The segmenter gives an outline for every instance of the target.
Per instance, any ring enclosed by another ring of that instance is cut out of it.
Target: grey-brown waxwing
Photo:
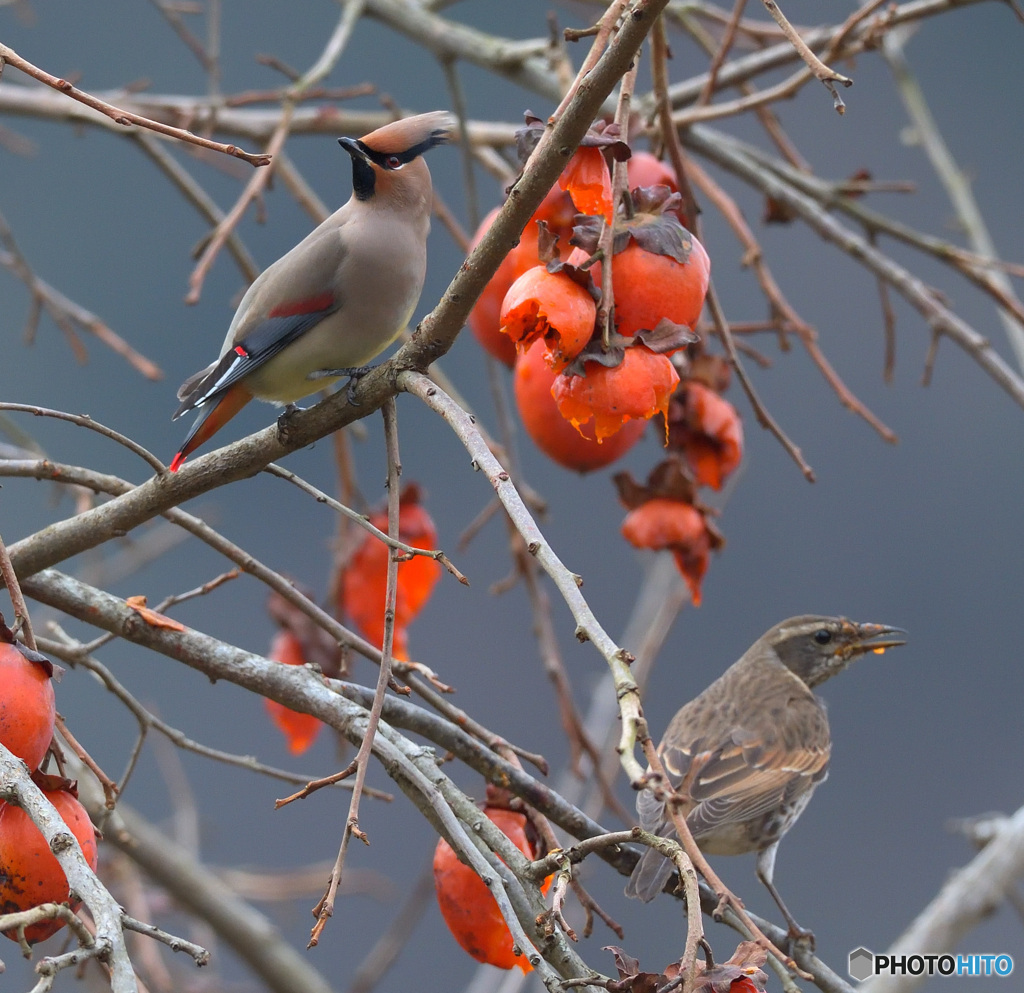
[[[218,360],[186,380],[176,395],[182,401],[173,418],[200,407],[201,413],[169,467],[175,472],[190,453],[206,441],[252,398],[288,405],[348,375],[358,374],[399,336],[412,316],[423,288],[432,197],[431,175],[421,155],[450,138],[454,123],[450,113],[439,111],[398,120],[357,139],[342,137],[338,141],[353,159],[353,193],[349,200],[296,246],[261,273],[246,292],[232,320]]]

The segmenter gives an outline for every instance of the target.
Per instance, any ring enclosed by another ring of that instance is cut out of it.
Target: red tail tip
[[[170,472],[176,473],[187,457],[183,452],[177,452],[169,467]]]

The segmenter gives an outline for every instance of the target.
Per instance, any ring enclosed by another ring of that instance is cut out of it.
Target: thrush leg
[[[773,882],[775,859],[778,847],[778,840],[762,851],[758,855],[756,866],[756,874],[772,896],[787,923],[790,940],[808,942],[812,950],[815,946],[815,938],[812,931],[800,927],[786,906]]]

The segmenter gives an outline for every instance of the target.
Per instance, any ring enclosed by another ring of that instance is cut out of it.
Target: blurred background
[[[644,710],[655,733],[772,624],[792,614],[818,612],[898,625],[911,632],[906,648],[865,659],[824,689],[835,743],[830,778],[781,847],[775,880],[796,918],[816,932],[819,955],[845,976],[847,952],[860,945],[882,952],[974,850],[946,828],[949,819],[1020,806],[1024,678],[1020,655],[1024,412],[949,340],[941,343],[930,387],[920,385],[931,333],[917,314],[898,300],[895,381],[883,383],[884,335],[874,278],[798,224],[762,226],[760,197],[711,168],[753,224],[776,278],[849,388],[900,437],[894,446],[842,406],[799,346],[784,354],[762,341],[773,368],[748,367],[763,401],[816,471],[812,486],[756,420],[737,385],[728,394],[746,419],[744,467],[721,501],[726,548],[710,563],[702,606],[681,613],[652,673]],[[245,282],[226,252],[219,256],[196,306],[184,305],[193,247],[208,227],[133,144],[106,131],[4,115],[0,124],[32,145],[0,147],[0,208],[34,272],[95,313],[165,372],[151,383],[92,339],[83,365],[45,317],[31,345],[21,337],[30,297],[14,276],[0,270],[0,397],[91,415],[169,460],[186,428],[170,421],[177,383],[214,358]],[[398,398],[403,476],[423,484],[442,544],[472,583],[468,590],[446,577],[411,632],[411,651],[457,688],[456,702],[488,727],[564,767],[567,750],[521,588],[489,592],[510,570],[505,528],[495,519],[462,551],[457,539],[492,495],[447,427],[411,397]],[[1023,27],[1007,5],[982,3],[925,21],[906,52],[951,151],[967,174],[1002,258],[1024,260],[1019,164],[1024,160],[1024,110],[1018,98]],[[193,840],[207,865],[270,872],[334,859],[347,809],[347,794],[324,793],[274,812],[287,786],[173,750],[151,736],[124,800],[165,830]],[[0,39],[30,61],[93,92],[145,85],[152,93],[205,94],[208,79],[154,5],[128,0],[95,5],[43,0],[0,5]],[[885,61],[872,53],[839,70],[855,77],[840,118],[823,88],[811,85],[777,109],[789,134],[820,176],[839,179],[865,167],[878,179],[913,180],[915,194],[878,194],[870,203],[923,230],[961,242],[948,201],[911,133]],[[583,479],[552,464],[521,434],[517,445],[525,478],[549,503],[545,531],[610,634],[622,636],[650,557],[633,551],[618,534],[623,512],[605,469]],[[293,760],[257,697],[116,641],[100,657],[142,702],[197,741],[316,776],[338,768],[337,743],[325,732],[307,755]],[[391,806],[364,801],[361,822],[373,845],[352,850],[347,869],[360,891],[344,897],[310,963],[345,991],[363,955],[431,859],[436,836],[400,795]],[[188,507],[269,565],[327,595],[334,515],[280,480],[262,476],[208,494]],[[254,58],[264,52],[302,70],[315,62],[340,13],[329,1],[222,3],[221,84],[226,93],[280,87],[283,78]],[[382,92],[411,113],[451,106],[442,68],[414,42],[364,17],[328,83],[379,87],[350,106],[377,110]],[[123,575],[110,555],[86,554],[64,566],[122,596],[146,594],[152,602],[199,585],[229,567],[206,547],[184,537],[156,561]],[[58,709],[95,758],[116,777],[127,760],[136,729],[128,712],[85,673],[70,671],[57,689]],[[627,930],[622,946],[654,970],[682,954],[682,906],[666,899],[644,908],[621,897],[623,880],[597,862],[585,871],[586,885]],[[432,903],[380,989],[458,989],[487,979],[453,942]],[[258,582],[245,576],[174,611],[184,623],[261,654],[275,631]],[[505,4],[464,0],[441,14],[514,39],[545,36],[550,9],[561,26],[587,26],[599,7],[534,0]],[[118,447],[72,425],[12,415],[54,459],[144,481],[149,470]],[[765,304],[723,219],[705,206],[703,231],[716,285],[731,321],[764,319]],[[279,182],[238,229],[262,268],[310,230],[311,221]],[[48,484],[6,479],[0,492],[0,531],[8,545],[74,510],[68,497]],[[519,122],[524,109],[550,114],[549,101],[474,67],[459,65],[472,119]],[[287,153],[332,209],[350,196],[350,162],[331,136],[290,137]],[[1003,331],[987,301],[935,263],[886,244],[1013,362]],[[483,354],[467,331],[441,363],[484,422],[496,424]],[[593,647],[575,643],[571,615],[556,601],[553,613],[569,675],[584,711],[605,670]],[[166,955],[178,988],[257,989],[247,968],[215,941],[214,977]],[[233,204],[250,167],[173,150],[224,210]],[[385,464],[379,417],[368,417],[355,447],[361,487],[370,503],[384,498]],[[419,318],[432,308],[463,258],[451,237],[435,222]],[[1019,954],[1022,921],[1003,907],[959,950]],[[440,148],[428,160],[439,193],[470,229],[458,150]],[[306,946],[316,895],[260,906],[298,949]],[[715,867],[756,912],[777,916],[747,857],[715,860]],[[287,459],[286,466],[331,492],[336,478],[328,439]],[[843,20],[854,7],[789,0],[784,9],[796,25]],[[222,444],[272,423],[273,408],[252,404],[220,434]],[[578,950],[595,969],[614,971],[604,944],[621,944],[601,924]],[[674,34],[673,82],[703,71],[707,59]],[[5,942],[0,989],[29,989],[30,969]],[[642,478],[659,456],[651,431],[620,465]],[[482,209],[500,203],[500,184],[477,171]],[[471,794],[483,797],[480,778],[450,765],[446,770]],[[755,124],[745,119],[726,127],[764,145]],[[734,946],[734,936],[709,923],[715,949]],[[358,659],[354,677],[372,686],[376,669]],[[0,88],[27,83],[8,65]],[[388,790],[387,776],[374,767],[369,782]],[[123,542],[130,560],[144,534]],[[53,615],[37,607],[37,630]]]

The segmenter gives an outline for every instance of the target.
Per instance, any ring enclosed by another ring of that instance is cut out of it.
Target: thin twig
[[[78,415],[34,405],[6,402],[0,402],[0,410],[15,411],[62,420],[93,431],[120,444],[138,456],[157,472],[164,472],[165,468],[159,459],[132,439],[96,421],[88,415]]]
[[[6,546],[0,534],[0,578],[8,592],[14,611],[14,629],[20,632],[23,641],[28,648],[34,651],[37,647],[30,615],[13,565]]]
[[[144,734],[150,728],[162,734],[179,748],[209,759],[282,781],[302,784],[316,777],[273,767],[260,762],[253,756],[236,755],[204,745],[190,738],[181,731],[164,721],[145,707],[120,683],[109,669],[83,650],[87,647],[68,636],[58,625],[52,625],[57,638],[39,638],[41,650],[66,662],[73,667],[80,665],[95,675],[108,691],[125,705],[135,718]],[[391,794],[367,787],[365,791],[376,798],[389,802],[393,799]],[[118,792],[123,793],[131,771],[129,767],[118,783]],[[348,784],[342,784],[342,788],[348,788]]]
[[[361,744],[353,764],[355,768],[355,778],[343,835],[337,858],[331,873],[326,894],[313,910],[317,920],[312,930],[308,948],[318,944],[327,921],[333,914],[335,900],[342,875],[346,855],[352,836],[369,845],[367,834],[359,827],[359,805],[385,695],[391,681],[391,673],[397,592],[398,562],[396,553],[393,549],[388,558],[382,652],[374,698]],[[387,478],[388,494],[388,534],[396,539],[399,532],[399,511],[401,463],[399,458],[396,408],[393,397],[382,406],[388,470]]]
[[[138,145],[210,225],[216,226],[224,220],[224,213],[189,172],[170,155],[158,139],[141,130],[132,134]],[[226,246],[247,281],[251,283],[259,274],[260,268],[247,249],[236,231],[232,231],[227,239]],[[280,161],[275,166],[280,172]]]
[[[709,103],[717,87],[717,76],[734,42],[739,24],[746,6],[747,0],[735,0],[733,10],[726,25],[721,41],[710,62],[705,83],[697,99],[696,105],[700,106]]]
[[[722,309],[713,285],[708,285],[707,304],[730,361],[751,404],[759,423],[773,434],[798,466],[808,482],[815,482],[816,478],[813,470],[803,457],[800,448],[791,441],[761,402],[738,356],[729,328],[728,321]]]
[[[88,357],[75,332],[75,326],[87,331],[103,344],[122,357],[137,371],[148,379],[156,381],[164,378],[160,367],[138,352],[91,311],[70,299],[35,273],[22,254],[4,217],[0,213],[0,242],[7,251],[0,252],[0,265],[10,270],[24,284],[31,294],[31,309],[26,325],[26,340],[31,343],[41,314],[44,310],[68,339],[79,362],[84,363]]]
[[[845,106],[834,85],[836,81],[845,87],[853,86],[853,80],[836,72],[823,63],[808,46],[790,23],[774,0],[762,0],[765,7],[790,41],[815,77],[825,85],[832,95],[836,111],[840,114],[845,113]]]
[[[256,172],[249,180],[235,204],[212,231],[189,278],[189,291],[185,299],[186,303],[193,304],[198,302],[206,276],[220,250],[234,231],[251,202],[262,194],[274,173],[271,167]],[[294,107],[293,102],[287,101],[283,104],[280,123],[267,145],[267,160],[272,163],[274,155],[282,149],[288,136]]]
[[[407,557],[421,556],[434,559],[440,563],[463,585],[469,585],[469,581],[454,565],[441,549],[425,549],[410,545],[378,529],[367,517],[352,510],[289,470],[272,463],[263,471],[292,483],[301,490],[314,497],[317,501],[335,510],[351,521],[367,531],[376,538]]]
[[[7,63],[48,86],[97,111],[121,125],[143,127],[198,146],[239,158],[254,166],[264,166],[270,163],[272,157],[263,153],[248,153],[232,144],[225,144],[202,137],[184,129],[171,126],[116,107],[79,89],[66,80],[53,76],[24,59],[7,46],[0,43],[0,63]]]

